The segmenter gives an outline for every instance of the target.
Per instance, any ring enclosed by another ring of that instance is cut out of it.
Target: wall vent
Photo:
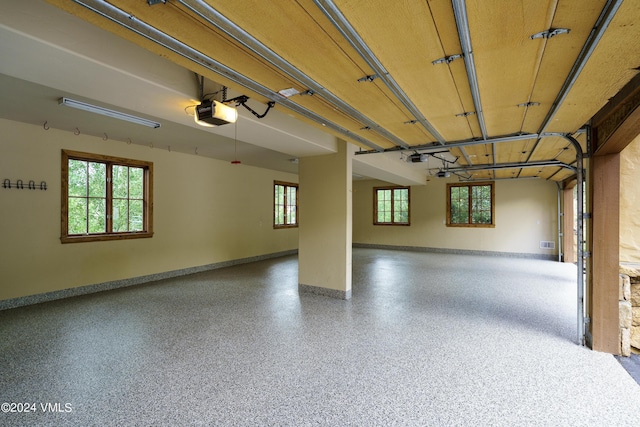
[[[555,249],[555,242],[553,241],[540,241],[540,248],[543,249]]]

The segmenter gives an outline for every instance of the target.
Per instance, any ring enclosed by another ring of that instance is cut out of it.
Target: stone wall
[[[640,264],[621,263],[620,268],[619,291],[620,323],[620,354],[624,356],[628,356],[632,353],[640,353]]]

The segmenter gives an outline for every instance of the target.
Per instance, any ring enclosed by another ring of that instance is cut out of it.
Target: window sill
[[[146,238],[150,238],[153,236],[153,232],[136,232],[134,233],[123,233],[101,234],[76,235],[68,236],[60,236],[61,243],[71,243],[90,242],[103,241],[124,240]]]

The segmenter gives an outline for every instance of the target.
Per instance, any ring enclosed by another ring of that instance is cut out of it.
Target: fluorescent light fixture
[[[162,125],[158,122],[136,116],[94,105],[79,101],[64,97],[59,99],[59,104],[86,111],[99,114],[110,117],[153,128],[158,128]]]
[[[195,106],[195,114],[194,116],[195,122],[202,126],[212,127],[236,122],[238,115],[237,109],[226,105],[217,101],[203,100],[200,105]]]

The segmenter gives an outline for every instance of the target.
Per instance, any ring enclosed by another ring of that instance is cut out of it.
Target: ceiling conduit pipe
[[[283,97],[279,94],[239,73],[232,69],[153,27],[124,11],[106,2],[97,0],[73,0],[74,2],[119,25],[205,68],[230,80],[272,101],[276,102],[313,121],[318,122],[376,151],[382,151],[383,148],[340,126],[327,120],[315,113]]]
[[[216,28],[220,30],[280,71],[309,90],[315,95],[321,96],[336,107],[362,123],[374,131],[398,145],[408,147],[405,142],[377,124],[338,97],[287,61],[250,34],[202,0],[178,0],[178,2]]]
[[[380,80],[384,82],[387,86],[414,117],[436,140],[439,144],[444,145],[446,141],[413,103],[366,44],[333,2],[332,0],[314,0],[314,2],[341,33],[345,38],[367,63],[372,69]]]

